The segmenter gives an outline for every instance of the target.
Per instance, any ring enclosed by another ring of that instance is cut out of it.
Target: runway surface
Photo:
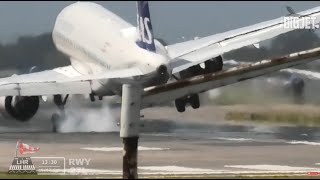
[[[208,122],[204,116],[199,116],[199,121],[195,121],[194,117],[186,115],[174,115],[174,109],[162,108],[144,111],[145,116],[143,120],[142,133],[139,140],[138,167],[139,175],[173,175],[216,174],[242,174],[273,173],[306,174],[310,172],[320,172],[320,128],[316,128],[281,126],[229,124],[222,121]],[[41,172],[92,175],[98,177],[108,175],[122,175],[122,144],[117,131],[113,132],[54,133],[50,132],[47,127],[41,130],[35,129],[25,132],[19,127],[15,127],[16,132],[1,131],[0,136],[1,147],[0,156],[0,171],[7,172],[11,164],[15,153],[16,140],[20,139],[31,146],[40,147],[40,151],[30,155],[35,165]],[[57,167],[53,167],[49,171],[39,167],[45,158],[38,157],[59,157]],[[160,112],[168,116],[172,116],[172,119],[147,119],[155,116]],[[210,112],[210,107],[196,113]],[[63,162],[65,166],[64,171]]]
[[[301,141],[297,141],[273,138],[252,132],[234,132],[229,136],[219,136],[218,133],[200,133],[175,132],[177,133],[149,134],[142,134],[140,139],[139,148],[139,173],[144,174],[216,174],[253,173],[261,172],[268,173],[303,173],[307,174],[310,171],[320,171],[319,162],[319,153],[320,143]],[[16,140],[22,138],[25,143],[42,148],[39,152],[30,156],[34,157],[64,157],[66,165],[66,173],[75,174],[93,174],[97,175],[110,174],[120,174],[122,166],[122,145],[118,133],[73,133],[63,134],[41,133],[7,133],[0,136],[1,143],[0,162],[0,167],[1,171],[7,171],[12,162],[14,154]],[[90,159],[89,165],[73,165],[69,164],[70,159],[85,159]],[[237,133],[246,133],[245,137],[237,135]],[[63,172],[62,165],[59,172]],[[85,168],[76,170],[74,168]]]

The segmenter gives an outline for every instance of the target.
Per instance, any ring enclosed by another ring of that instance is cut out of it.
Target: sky
[[[186,39],[191,39],[197,36],[202,37],[246,26],[287,15],[288,13],[285,7],[290,6],[297,12],[320,6],[320,2],[314,1],[244,1],[240,2],[236,1],[180,1],[153,1],[149,3],[152,22],[154,33],[156,37],[165,39],[168,43],[180,42]],[[76,1],[11,1],[0,1],[0,43],[13,43],[19,36],[26,35],[38,35],[43,33],[52,31],[56,18],[60,11],[66,6]],[[134,25],[136,25],[136,6],[135,1],[97,1],[97,3],[117,14],[124,19]]]

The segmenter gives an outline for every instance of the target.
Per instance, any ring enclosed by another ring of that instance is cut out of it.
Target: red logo
[[[16,152],[19,149],[20,154],[23,154],[34,153],[38,152],[40,148],[38,147],[33,147],[27,144],[21,142],[21,140],[18,140],[16,146]]]

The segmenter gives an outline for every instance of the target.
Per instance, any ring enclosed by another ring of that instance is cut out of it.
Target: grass
[[[221,88],[220,94],[210,101],[213,104],[223,106],[229,106],[233,108],[227,110],[225,117],[226,120],[239,121],[247,121],[268,124],[282,123],[286,124],[302,126],[320,126],[320,111],[318,110],[319,102],[315,103],[318,98],[314,97],[315,102],[307,98],[307,102],[305,105],[293,104],[293,96],[279,88],[275,88],[267,84],[253,84],[250,80],[242,83],[235,84]],[[237,105],[245,106],[247,108],[236,108]]]
[[[292,100],[290,96],[286,96],[282,93],[261,87],[254,87],[249,80],[248,82],[244,82],[236,84],[235,84],[220,88],[220,92],[221,94],[213,99],[212,99],[211,103],[217,105],[225,105],[246,104],[260,104],[258,105],[277,103],[292,103]]]
[[[226,113],[225,118],[226,120],[239,121],[252,121],[262,123],[260,122],[267,123],[281,123],[292,124],[302,126],[312,126],[312,127],[316,126],[320,127],[320,112],[311,112],[307,110],[303,111],[299,110],[299,106],[297,106],[295,111],[293,107],[293,109],[288,111],[280,109],[276,110],[267,110],[263,111],[259,110],[253,111],[255,110],[232,110]]]

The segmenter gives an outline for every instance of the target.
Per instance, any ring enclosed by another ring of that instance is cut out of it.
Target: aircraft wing
[[[223,54],[232,50],[257,43],[274,37],[287,32],[295,30],[292,28],[285,28],[284,23],[284,16],[276,19],[260,23],[246,27],[202,38],[196,40],[192,40],[167,46],[167,50],[170,57],[173,59],[171,65],[173,68],[173,73],[176,73],[195,65],[199,64],[205,61]],[[320,6],[315,8],[298,13],[299,15],[299,22],[305,21],[304,17],[310,17],[315,18],[315,24],[319,25],[320,21]]]
[[[308,79],[313,80],[320,80],[320,73],[318,72],[313,71],[309,70],[298,69],[292,68],[285,68],[287,69],[282,69],[278,72],[290,74],[297,74]],[[236,65],[240,66],[247,65],[251,64],[248,62],[244,62],[232,60],[227,60],[223,62],[224,64],[224,68],[227,67],[235,67]]]
[[[165,102],[169,102],[187,95],[204,92],[211,89],[217,88],[263,75],[276,71],[316,60],[320,58],[320,47],[311,50],[303,51],[297,53],[293,53],[289,55],[271,59],[265,60],[258,62],[237,67],[232,68],[218,72],[201,75],[186,79],[180,80],[176,82],[169,83],[144,89],[143,96],[142,104],[142,108],[151,107],[155,105],[160,104]]]
[[[0,79],[0,96],[28,96],[43,95],[66,94],[90,94],[92,91],[92,81],[97,80],[101,80],[117,78],[131,78],[135,76],[143,75],[142,71],[137,68],[131,68],[123,70],[116,70],[100,74],[90,75],[82,75],[78,72],[71,66],[66,66],[50,70],[28,74],[18,75],[14,75],[10,77]]]
[[[292,74],[298,74],[309,79],[316,80],[320,80],[320,73],[318,72],[311,71],[307,70],[303,70],[299,69],[287,68],[289,69],[284,69],[280,70],[280,72],[284,72]]]

